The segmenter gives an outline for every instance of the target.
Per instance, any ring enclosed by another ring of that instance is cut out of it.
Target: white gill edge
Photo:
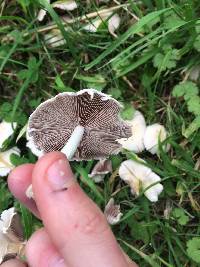
[[[56,97],[60,96],[69,95],[75,96],[80,95],[86,92],[91,96],[91,100],[93,98],[94,94],[95,93],[96,93],[102,96],[101,100],[104,101],[109,100],[109,99],[114,101],[115,102],[121,107],[123,107],[123,105],[109,95],[103,93],[98,91],[98,90],[91,88],[87,89],[84,89],[77,92],[66,92],[60,93],[53,97],[45,101],[38,106],[33,113],[29,116],[29,120],[30,120],[32,116],[36,111],[47,103],[52,102],[56,99]],[[28,126],[28,132],[29,130],[29,124]]]

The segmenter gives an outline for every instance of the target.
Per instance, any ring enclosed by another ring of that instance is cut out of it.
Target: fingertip
[[[42,244],[44,244],[46,239],[48,238],[47,234],[44,229],[45,228],[42,228],[38,230],[32,234],[32,235],[29,239],[26,244],[25,251],[26,257],[30,260],[32,260],[32,257],[34,257],[33,253],[31,252],[33,252],[35,248],[35,244],[38,244],[39,247],[42,241]]]
[[[34,200],[27,198],[26,193],[27,188],[29,187],[32,182],[32,175],[35,164],[25,164],[15,168],[10,174],[8,177],[8,186],[13,195],[22,203],[26,206],[38,217],[40,217],[39,213],[38,211]]]
[[[65,267],[69,265],[65,265],[64,260],[63,260],[53,244],[50,239],[44,228],[42,228],[34,233],[29,240],[26,246],[26,256],[31,267],[32,266],[54,266]]]
[[[8,185],[11,192],[18,198],[18,196],[21,196],[26,190],[27,188],[28,187],[26,186],[31,184],[32,177],[32,173],[34,168],[34,164],[25,164],[15,168],[9,175],[8,178]]]
[[[32,177],[33,179],[32,183],[34,184],[39,178],[40,181],[42,177],[44,177],[50,165],[52,165],[54,161],[56,161],[60,159],[65,159],[67,162],[67,160],[66,156],[62,153],[57,151],[55,151],[46,154],[39,159],[35,165],[35,168],[34,168]]]

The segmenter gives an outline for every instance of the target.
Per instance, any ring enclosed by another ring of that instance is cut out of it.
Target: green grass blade
[[[22,216],[22,221],[24,228],[24,232],[25,238],[27,241],[30,237],[33,231],[33,217],[31,212],[21,204],[20,203],[20,208]]]
[[[12,113],[11,115],[12,119],[12,121],[14,117],[21,100],[24,93],[28,88],[30,83],[32,79],[33,72],[35,71],[34,67],[31,72],[30,70],[29,73],[27,77],[19,90],[19,92],[18,92],[14,102]],[[39,67],[42,62],[42,58],[37,64],[37,67]]]
[[[162,14],[170,10],[172,8],[167,8],[162,10],[153,12],[149,14],[142,18],[142,19],[132,26],[122,35],[115,41],[101,54],[94,60],[85,67],[85,70],[89,70],[90,69],[101,62],[103,59],[111,53],[118,47],[123,43],[132,35],[140,32],[142,28],[146,25],[148,25],[149,22],[158,17]]]
[[[158,49],[153,49],[153,50],[146,53],[145,55],[135,62],[124,68],[122,72],[119,74],[117,74],[117,76],[118,78],[125,75],[129,72],[132,71],[137,68],[141,65],[148,61],[151,58],[156,54],[157,50]]]
[[[96,195],[100,202],[104,203],[104,198],[101,193],[97,190],[96,186],[92,179],[89,177],[87,172],[84,168],[77,164],[74,164],[74,166],[76,170],[81,176],[83,180],[94,193]]]
[[[160,266],[156,261],[152,259],[152,257],[144,253],[140,250],[137,249],[128,243],[122,240],[119,240],[136,253],[142,258],[143,258],[145,262],[149,264],[150,266],[155,267],[160,267]]]
[[[76,48],[75,50],[76,45],[75,45],[73,40],[65,29],[65,28],[62,23],[59,16],[56,13],[49,3],[45,0],[39,0],[39,1],[45,8],[48,11],[52,18],[55,22],[60,30],[63,36],[66,41],[70,51],[78,66],[79,62],[76,52]]]

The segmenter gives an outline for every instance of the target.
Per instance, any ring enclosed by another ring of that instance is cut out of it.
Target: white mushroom
[[[154,202],[158,201],[158,197],[161,192],[162,192],[163,188],[163,186],[159,183],[162,179],[148,167],[144,165],[145,161],[141,161],[141,163],[131,160],[127,160],[121,163],[119,170],[119,174],[120,178],[130,185],[132,194],[136,194],[138,196],[142,190],[143,192],[144,190],[144,194],[150,201]]]
[[[52,4],[52,7],[55,8],[62,9],[60,10],[72,11],[76,9],[77,9],[78,5],[77,5],[76,1],[72,0],[59,0],[61,1],[57,1]]]
[[[159,149],[159,142],[163,142],[167,137],[167,133],[164,126],[161,125],[157,123],[156,123],[149,126],[147,126],[144,136],[144,143],[146,150],[153,154],[157,154]],[[164,149],[167,151],[169,148],[169,146],[165,146]]]
[[[12,123],[14,124],[4,121],[3,120],[0,124],[0,150],[3,146],[3,143],[13,134],[15,129],[17,125],[16,123]]]
[[[121,19],[120,18],[118,14],[114,14],[108,21],[108,29],[111,34],[116,37],[115,31],[119,28]]]
[[[47,11],[44,9],[40,9],[38,15],[37,14],[37,19],[38,21],[42,21],[46,15]],[[50,0],[47,0],[47,3],[50,4]]]
[[[112,11],[111,13],[110,11],[100,15],[95,19],[91,21],[83,27],[83,29],[89,32],[97,32],[97,31],[101,24],[107,20],[108,18],[108,29],[111,34],[115,36],[114,32],[115,32],[116,28],[117,30],[120,24],[120,18],[118,14],[113,14],[112,16]]]
[[[46,34],[44,36],[45,43],[49,46],[54,48],[57,47],[61,46],[65,44],[66,44],[66,40],[63,37],[59,29],[54,29],[52,30]]]
[[[16,215],[15,208],[13,207],[7,210],[5,210],[1,213],[0,226],[0,230],[3,234],[7,234],[9,228],[10,228],[13,217]]]
[[[127,123],[131,126],[132,132],[132,136],[128,138],[124,138],[116,140],[122,145],[123,148],[133,152],[138,153],[142,152],[144,149],[144,142],[143,140],[146,128],[146,125],[144,117],[141,112],[137,111],[135,111],[133,119],[131,121],[127,121]]]
[[[54,8],[57,8],[62,10],[71,11],[77,8],[78,6],[76,2],[77,1],[71,0],[59,0],[61,1],[57,1],[52,4],[53,9]],[[37,20],[39,21],[43,21],[44,17],[46,16],[47,12],[45,9],[40,9],[40,10],[37,16]],[[50,0],[47,0],[47,3],[50,4]]]
[[[104,214],[109,224],[113,225],[117,224],[120,220],[123,214],[121,213],[120,209],[120,205],[116,205],[113,198],[111,198],[107,204],[104,211]]]
[[[20,150],[16,147],[14,147],[6,151],[2,152],[0,152],[0,176],[2,176],[3,177],[8,175],[11,170],[15,168],[15,167],[11,162],[10,158],[11,154],[20,155]]]

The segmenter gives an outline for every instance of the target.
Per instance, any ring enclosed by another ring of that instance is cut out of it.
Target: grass
[[[180,97],[173,94],[173,87],[190,80],[199,90],[200,82],[198,71],[200,62],[199,58],[200,48],[199,34],[200,22],[199,18],[200,4],[199,0],[112,1],[100,4],[96,1],[77,1],[79,8],[71,12],[55,10],[43,0],[39,1],[28,0],[8,1],[2,0],[0,6],[0,118],[18,122],[17,136],[26,123],[31,112],[43,101],[60,92],[69,91],[77,91],[84,88],[93,87],[111,94],[125,105],[123,116],[129,118],[133,111],[133,106],[143,112],[148,124],[159,122],[165,125],[170,135],[167,141],[172,146],[169,153],[161,152],[160,157],[153,156],[147,152],[143,152],[140,157],[145,158],[152,169],[162,177],[164,191],[156,204],[150,203],[143,195],[136,197],[130,194],[129,187],[121,182],[116,171],[121,161],[132,157],[131,153],[123,153],[116,157],[112,157],[114,173],[107,177],[103,183],[96,185],[87,176],[95,162],[72,163],[72,167],[78,177],[81,185],[90,197],[103,209],[110,197],[114,196],[116,203],[120,203],[124,215],[120,223],[112,228],[121,245],[128,254],[132,258],[142,266],[194,267],[198,265],[187,251],[187,242],[195,237],[200,237],[199,217],[200,205],[200,152],[200,110],[197,102],[190,102],[190,106],[197,105],[196,111],[192,112],[183,92]],[[120,27],[116,32],[117,38],[110,35],[105,24],[95,33],[89,33],[82,30],[83,24],[86,18],[90,20],[98,16],[98,12],[103,9],[114,9],[121,17]],[[13,199],[7,188],[6,179],[0,179],[0,211],[14,205],[21,211],[27,237],[41,224]],[[55,48],[49,47],[44,40],[44,36],[53,28],[59,29],[67,44]],[[25,145],[26,141],[24,137],[19,139],[17,144],[22,151],[22,158],[16,164],[37,161]],[[41,6],[47,8],[48,14],[42,22],[36,21],[36,15]],[[68,26],[63,24],[62,16],[67,14],[70,18]],[[17,138],[8,141],[7,147],[12,146]],[[192,78],[196,69],[197,74],[196,79]],[[47,24],[52,21],[51,27]]]

